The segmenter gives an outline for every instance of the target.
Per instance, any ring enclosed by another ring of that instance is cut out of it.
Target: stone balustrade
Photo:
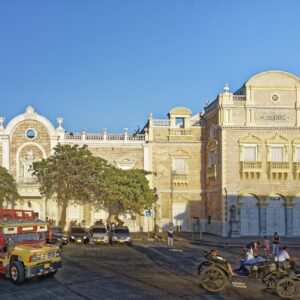
[[[144,134],[140,134],[130,135],[126,133],[124,134],[106,134],[108,133],[100,134],[91,134],[71,133],[67,133],[63,136],[65,140],[71,140],[95,142],[104,141],[111,141],[115,142],[120,141],[126,141],[130,142],[145,141],[145,136]]]

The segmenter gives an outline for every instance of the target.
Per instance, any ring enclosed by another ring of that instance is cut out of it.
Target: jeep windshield
[[[22,233],[9,235],[5,234],[4,236],[6,244],[7,242],[8,244],[10,240],[14,243],[18,243],[16,244],[23,243],[28,243],[39,242],[43,242],[45,239],[45,233],[41,232],[37,232],[39,233]]]
[[[106,233],[106,229],[104,228],[94,228],[92,229],[93,233]]]

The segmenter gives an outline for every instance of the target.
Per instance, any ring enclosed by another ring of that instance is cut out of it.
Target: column
[[[259,225],[260,232],[260,236],[262,236],[266,235],[267,229],[266,214],[267,204],[265,203],[260,203],[259,205],[259,209],[260,227]]]
[[[290,203],[286,205],[286,235],[288,236],[292,236],[293,234],[293,204]]]

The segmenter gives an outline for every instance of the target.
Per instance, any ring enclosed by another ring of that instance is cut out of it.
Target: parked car
[[[60,246],[69,244],[68,243],[68,239],[67,236],[63,234],[63,232],[62,227],[58,226],[52,226],[48,227],[48,231],[46,233],[46,242],[52,244],[59,244]],[[50,235],[50,230],[53,233],[51,234]]]
[[[125,243],[130,246],[134,245],[128,228],[127,226],[125,227],[119,227],[115,228],[115,230],[110,232],[110,244],[112,245],[118,243],[125,244]]]
[[[87,243],[88,241],[87,233],[87,229],[83,227],[79,226],[75,226],[71,227],[69,235],[69,241],[72,242],[78,242]]]
[[[93,234],[93,238],[95,243],[100,243],[109,244],[109,238],[107,230],[105,226],[103,225],[95,225],[91,227],[91,230]]]

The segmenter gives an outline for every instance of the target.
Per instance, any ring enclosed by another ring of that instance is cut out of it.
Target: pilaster
[[[262,236],[266,235],[267,229],[267,221],[266,217],[267,211],[267,204],[265,203],[260,203],[259,208],[259,217],[260,227],[259,225],[260,231],[260,236]]]

